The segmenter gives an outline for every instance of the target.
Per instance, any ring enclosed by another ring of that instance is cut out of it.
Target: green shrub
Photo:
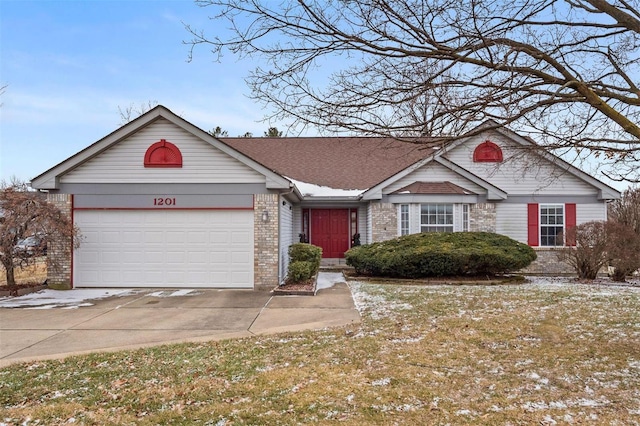
[[[293,283],[305,281],[313,277],[314,275],[313,269],[313,265],[311,262],[303,261],[294,261],[289,263],[287,281]]]
[[[502,235],[482,232],[459,232],[457,233],[425,233],[402,236],[395,239],[352,248],[345,255],[346,263],[354,267],[357,273],[378,276],[406,278],[416,278],[436,276],[492,275],[519,270],[529,265],[536,257],[534,250],[529,246]]]
[[[322,248],[306,243],[297,243],[291,245],[288,251],[290,260],[288,268],[287,281],[293,283],[307,280],[315,276],[319,269],[322,255]]]
[[[289,257],[291,262],[300,261],[310,262],[313,266],[314,270],[313,271],[314,275],[319,269],[322,256],[322,248],[310,244],[304,243],[295,243],[290,246],[288,251]]]

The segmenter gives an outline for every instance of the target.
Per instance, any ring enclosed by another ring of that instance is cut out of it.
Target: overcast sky
[[[190,0],[122,0],[46,1],[0,0],[0,86],[8,85],[0,100],[0,173],[3,180],[14,175],[21,179],[29,180],[118,128],[121,124],[120,108],[156,101],[206,131],[220,125],[233,137],[249,131],[260,136],[270,125],[259,121],[266,113],[245,96],[249,93],[243,79],[252,67],[251,62],[240,63],[231,57],[226,57],[224,64],[215,62],[213,54],[205,47],[198,49],[192,62],[188,62],[189,47],[182,42],[190,38],[182,22],[198,28],[215,29],[207,20],[214,10],[199,7]]]

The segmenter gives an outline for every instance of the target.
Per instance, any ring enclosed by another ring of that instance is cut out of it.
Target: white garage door
[[[83,237],[81,245],[74,255],[74,287],[182,287],[253,288],[253,211],[246,210],[158,211],[139,210],[105,211],[81,210],[74,213],[75,220]]]

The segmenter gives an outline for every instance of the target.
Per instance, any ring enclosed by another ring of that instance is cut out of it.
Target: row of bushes
[[[306,243],[297,243],[290,246],[288,250],[289,258],[290,259],[288,268],[287,281],[289,283],[296,283],[305,281],[310,279],[316,275],[319,269],[322,255],[322,248]]]
[[[577,246],[560,249],[558,253],[558,259],[572,266],[580,279],[595,279],[600,271],[607,266],[612,268],[611,278],[615,281],[623,282],[627,276],[640,268],[640,236],[631,226],[616,222],[590,221],[579,225],[568,232],[567,239],[575,242]]]
[[[426,233],[407,235],[390,240],[352,248],[345,255],[346,263],[354,267],[357,273],[376,276],[407,278],[414,278],[448,276],[466,276],[493,275],[510,272],[524,268],[537,258],[534,250],[529,246],[502,235],[483,232],[460,232],[456,233]]]

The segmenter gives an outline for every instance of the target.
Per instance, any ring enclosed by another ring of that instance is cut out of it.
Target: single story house
[[[49,255],[57,266],[49,269],[49,284],[60,288],[83,287],[218,287],[271,289],[286,278],[289,245],[302,240],[322,247],[324,258],[339,259],[357,241],[364,244],[419,232],[490,231],[500,233],[537,248],[539,257],[530,272],[555,272],[567,267],[557,263],[553,250],[565,244],[561,235],[570,226],[607,217],[607,201],[621,197],[618,191],[549,153],[531,150],[535,143],[507,129],[486,123],[467,136],[441,146],[426,138],[409,141],[372,137],[216,138],[160,105],[31,180],[32,188],[48,192],[48,198],[71,216],[83,235],[80,248],[73,250],[67,241],[50,247]]]

